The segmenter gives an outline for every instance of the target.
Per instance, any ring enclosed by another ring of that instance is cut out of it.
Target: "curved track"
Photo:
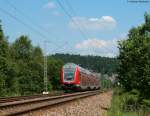
[[[9,99],[4,102],[1,102],[0,105],[0,115],[4,116],[7,115],[7,116],[9,115],[13,116],[11,115],[17,115],[29,112],[33,110],[41,109],[41,108],[54,105],[67,102],[68,101],[69,101],[81,98],[90,96],[95,95],[100,93],[100,91],[98,90],[94,91],[92,91],[80,92],[68,94],[56,96],[51,96],[43,95],[39,97],[26,96],[25,99],[20,98],[20,100],[15,100],[15,96],[13,99],[9,100]]]

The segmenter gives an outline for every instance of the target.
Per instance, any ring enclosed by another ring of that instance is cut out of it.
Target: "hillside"
[[[112,58],[97,56],[88,56],[90,55],[86,56],[77,55],[67,54],[55,54],[48,57],[52,57],[56,59],[61,59],[64,63],[71,62],[75,63],[79,65],[80,65],[80,66],[93,71],[95,72],[99,72],[105,74],[103,73],[107,74],[116,73],[117,68],[118,64],[117,60],[116,58]]]

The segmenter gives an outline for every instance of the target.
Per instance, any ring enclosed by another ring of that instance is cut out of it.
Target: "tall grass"
[[[120,89],[116,88],[114,91],[114,93],[111,104],[111,107],[107,114],[109,115],[107,116],[150,116],[150,111],[144,109],[140,107],[139,106],[137,97],[137,93],[136,95],[132,94],[126,93]]]

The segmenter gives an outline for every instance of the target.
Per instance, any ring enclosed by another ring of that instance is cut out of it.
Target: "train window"
[[[69,81],[73,80],[74,78],[75,69],[65,68],[64,71],[64,80]]]

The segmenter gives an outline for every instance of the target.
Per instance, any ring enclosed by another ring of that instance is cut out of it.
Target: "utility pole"
[[[48,41],[44,41],[44,90],[43,94],[48,94],[48,87],[47,89],[48,85],[47,87],[48,83],[47,72],[47,43],[46,42]]]

